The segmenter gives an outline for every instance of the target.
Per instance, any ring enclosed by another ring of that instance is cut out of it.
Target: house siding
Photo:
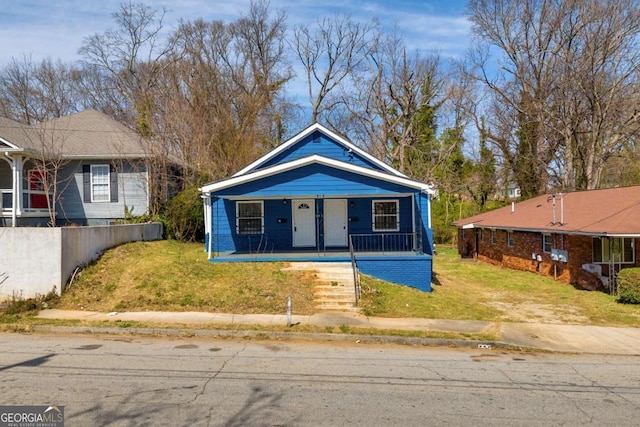
[[[292,199],[288,198],[264,200],[264,233],[246,234],[236,234],[236,201],[214,197],[212,201],[212,224],[214,228],[213,234],[212,251],[219,253],[239,251],[240,252],[261,252],[284,251],[291,249],[293,237],[292,224]],[[387,197],[353,198],[347,200],[348,233],[374,235],[404,233],[412,233],[412,199],[409,195],[402,197]],[[373,232],[372,200],[399,200],[399,232]],[[314,199],[317,221],[316,225],[318,232],[317,247],[324,248],[324,198]]]
[[[58,215],[61,223],[69,223],[97,225],[110,223],[125,216],[125,207],[134,215],[142,215],[148,211],[147,180],[146,166],[142,163],[136,164],[125,162],[119,165],[117,173],[118,185],[118,195],[117,202],[88,202],[84,200],[83,187],[83,165],[111,164],[108,160],[97,160],[91,161],[85,160],[71,162],[64,167],[60,174],[63,182],[60,202],[58,208]]]
[[[342,161],[378,170],[382,170],[379,166],[374,164],[356,153],[347,151],[344,146],[327,137],[320,132],[316,131],[302,139],[302,140],[265,162],[260,168],[272,166],[315,154]]]
[[[387,195],[391,193],[414,193],[414,189],[380,180],[359,175],[351,172],[339,170],[323,165],[313,164],[265,178],[218,191],[215,194],[220,196],[231,195],[241,195],[245,197],[267,197],[298,196],[303,197],[356,195],[379,194]]]
[[[533,272],[544,275],[565,283],[579,286],[580,288],[594,290],[603,288],[603,284],[595,275],[584,270],[582,266],[593,262],[593,245],[591,236],[581,235],[569,235],[558,233],[551,233],[552,239],[552,248],[566,250],[568,254],[568,263],[551,260],[551,253],[543,253],[543,233],[535,232],[513,231],[514,241],[513,248],[507,245],[507,230],[495,230],[496,236],[495,244],[491,244],[491,229],[485,229],[482,233],[479,228],[462,230],[458,228],[458,251],[462,257],[475,257],[480,261],[513,269]],[[608,275],[608,265],[602,264],[603,275]],[[636,263],[624,265],[626,267],[638,266],[637,256]],[[634,245],[637,249],[640,239],[635,239]]]

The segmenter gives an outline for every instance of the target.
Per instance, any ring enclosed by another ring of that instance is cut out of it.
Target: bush
[[[197,186],[180,191],[178,194],[168,201],[164,214],[166,221],[168,237],[184,241],[204,241],[204,218],[203,203]]]
[[[627,268],[620,271],[617,278],[618,284],[618,301],[622,303],[633,304],[640,304],[640,268]]]

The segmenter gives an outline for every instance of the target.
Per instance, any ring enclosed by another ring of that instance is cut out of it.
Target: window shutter
[[[110,202],[118,202],[118,179],[117,172],[113,165],[110,165]]]
[[[82,165],[83,181],[83,187],[84,203],[91,203],[91,178],[90,165],[86,164]]]

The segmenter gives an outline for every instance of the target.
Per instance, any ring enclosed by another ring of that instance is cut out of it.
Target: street
[[[640,360],[634,356],[578,355],[513,352],[497,349],[460,349],[346,342],[312,342],[130,336],[126,335],[5,334],[0,334],[0,389],[2,405],[59,405],[65,407],[65,426],[232,426],[281,425],[337,426],[341,425],[398,426],[460,425],[464,426],[637,425],[640,415]]]

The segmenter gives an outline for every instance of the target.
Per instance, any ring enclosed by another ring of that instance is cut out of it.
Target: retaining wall
[[[15,227],[17,228],[0,227],[0,299],[6,299],[16,294],[26,298],[47,294],[52,291],[60,295],[76,267],[81,266],[98,258],[104,250],[128,242],[158,240],[162,238],[162,225],[158,223],[136,224],[101,226],[50,228]]]

